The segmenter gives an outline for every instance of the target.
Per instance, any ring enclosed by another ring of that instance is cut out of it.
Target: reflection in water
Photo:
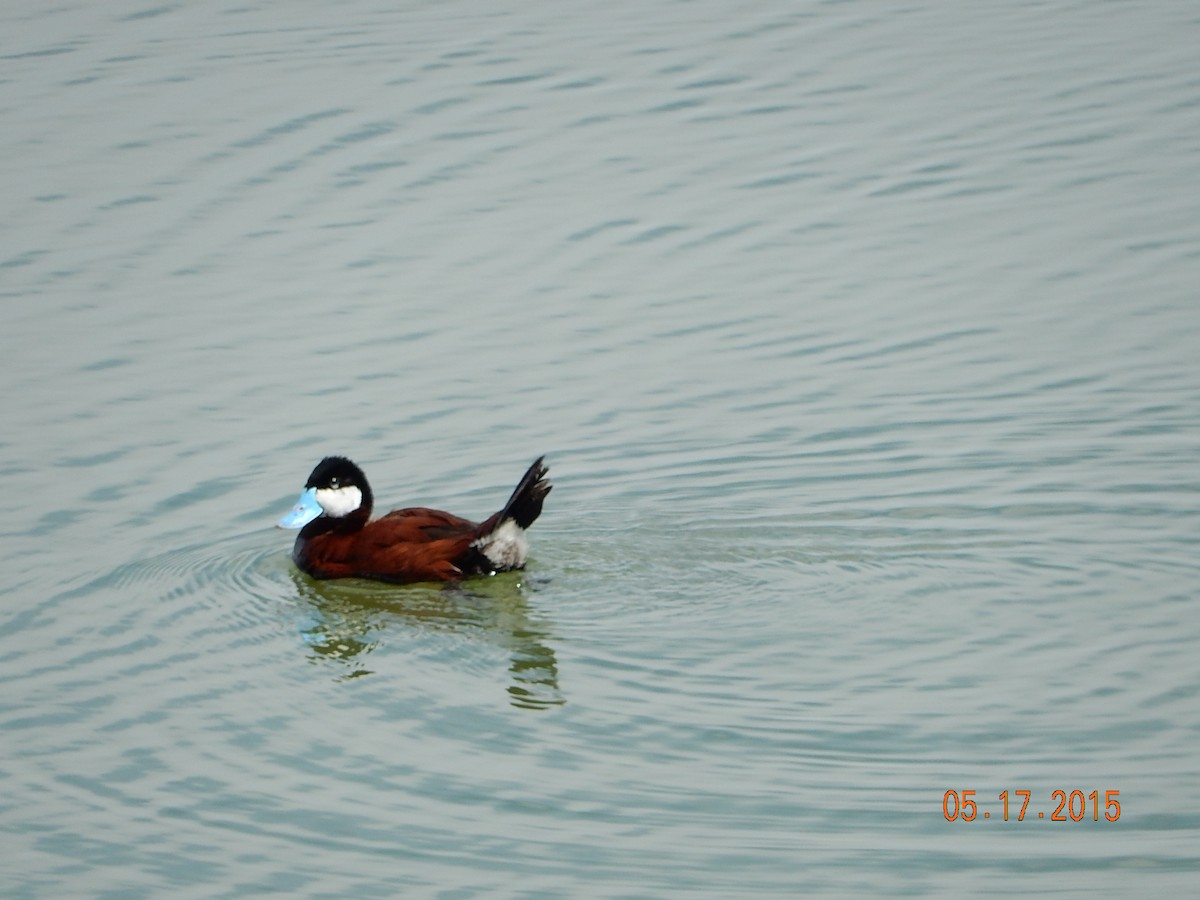
[[[545,642],[549,635],[548,627],[532,619],[523,588],[524,573],[511,573],[449,585],[415,585],[401,586],[358,580],[319,581],[293,570],[292,577],[300,597],[311,605],[312,620],[301,631],[316,660],[335,660],[347,667],[342,680],[371,674],[365,659],[382,640],[381,635],[398,622],[465,634],[475,634],[506,648],[510,655],[508,694],[513,706],[540,710],[566,702],[559,691],[557,663],[553,650]]]

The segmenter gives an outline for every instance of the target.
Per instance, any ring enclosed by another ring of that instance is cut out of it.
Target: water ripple
[[[6,609],[0,635],[0,730],[16,750],[0,759],[5,890],[23,895],[557,895],[951,894],[967,880],[1037,877],[1038,890],[1187,894],[1196,868],[1195,817],[1173,813],[1196,779],[1197,418],[1195,201],[1196,19],[1180,5],[907,5],[883,15],[870,4],[646,7],[633,17],[571,4],[481,11],[472,4],[142,5],[117,0],[103,7],[14,4],[0,15],[10,91],[0,165],[8,178],[0,292],[10,300],[3,343]],[[295,572],[274,521],[312,458],[339,451],[369,462],[378,497],[486,516],[507,495],[510,464],[549,451],[557,487],[536,530],[527,572],[448,588],[315,582]],[[1120,828],[958,827],[938,809],[944,790],[1086,785],[1130,797]]]

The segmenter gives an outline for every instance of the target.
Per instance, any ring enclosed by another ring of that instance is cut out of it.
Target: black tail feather
[[[545,477],[548,473],[548,467],[544,465],[544,456],[534,461],[524,475],[507,502],[497,517],[497,525],[511,518],[522,529],[528,528],[540,515],[545,497],[553,487]]]

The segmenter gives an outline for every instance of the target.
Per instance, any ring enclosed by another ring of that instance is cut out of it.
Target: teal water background
[[[158,4],[9,4],[0,15],[0,303],[4,603],[0,615],[0,894],[6,897],[595,897],[1022,894],[1190,896],[1200,872],[1200,364],[1200,69],[1200,16],[1189,4],[677,3]],[[531,459],[546,452],[555,481],[526,572],[449,588],[313,583],[290,567],[290,534],[274,530],[317,458],[336,451],[364,465],[381,505],[435,505],[479,519],[496,510]],[[1050,821],[1056,791],[1120,791],[1120,820]],[[979,819],[946,821],[946,791],[977,791]],[[1003,790],[1033,792],[1025,821],[1000,820]]]

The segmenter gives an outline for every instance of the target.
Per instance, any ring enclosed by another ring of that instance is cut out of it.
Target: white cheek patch
[[[335,518],[345,517],[360,507],[362,499],[362,494],[359,488],[352,485],[335,489],[328,488],[320,489],[315,492],[316,499],[326,515]]]

